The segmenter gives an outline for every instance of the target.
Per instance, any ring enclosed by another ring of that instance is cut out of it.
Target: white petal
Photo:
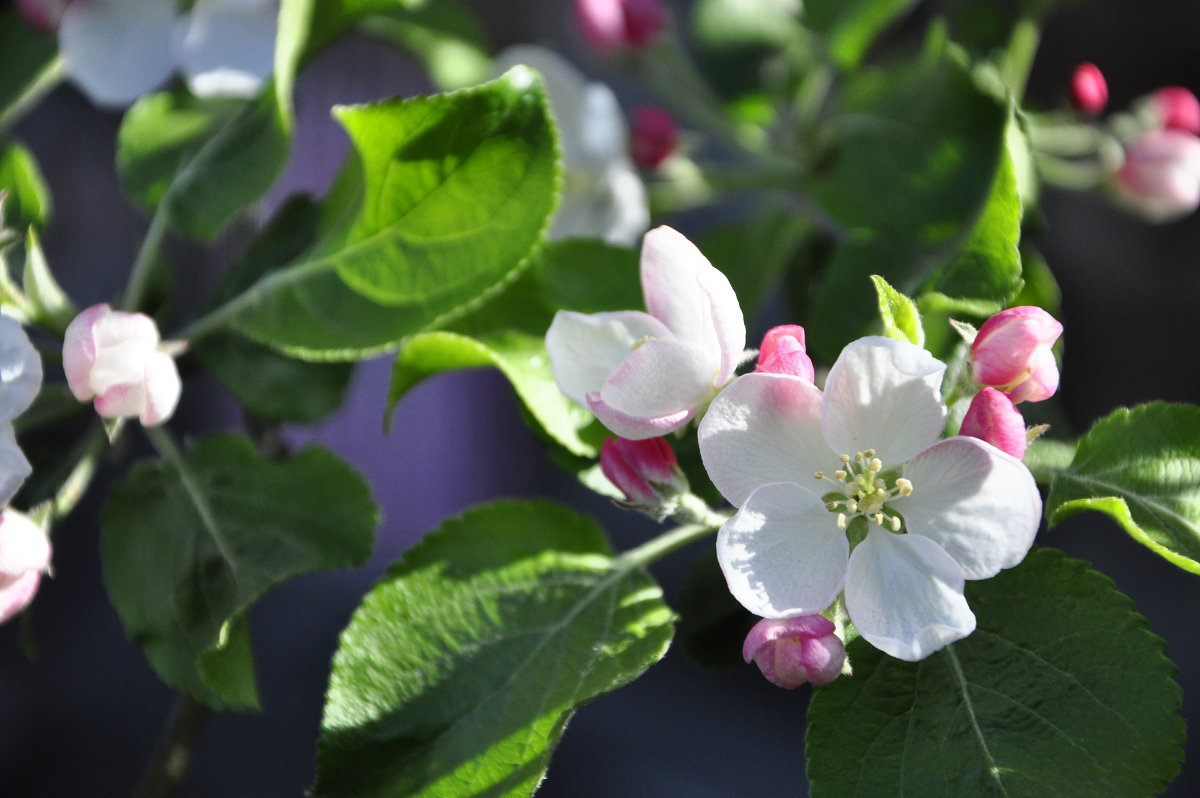
[[[904,474],[914,485],[913,494],[888,503],[904,516],[909,532],[933,539],[959,564],[968,580],[986,578],[1020,563],[1031,546],[1040,523],[1042,507],[1039,491],[1028,468],[1011,456],[978,439],[966,437],[954,437],[938,443],[918,455],[905,465]]]
[[[845,589],[847,611],[860,634],[875,647],[902,660],[919,661],[948,644],[969,635],[975,629],[975,618],[963,595],[963,575],[957,564],[933,541],[918,535],[898,535],[872,527],[866,539],[855,548],[850,557]]]
[[[0,421],[10,421],[23,412],[31,405],[40,390],[43,374],[41,359],[29,340],[20,323],[8,316],[0,315]]]
[[[4,421],[0,426],[0,506],[5,506],[9,503],[24,481],[31,474],[32,469],[18,445],[12,424]]]
[[[670,227],[660,226],[647,233],[643,240],[640,269],[642,286],[648,312],[662,321],[678,338],[718,350],[718,343],[710,311],[710,303],[704,285],[698,277],[703,273],[717,272],[691,241]]]
[[[613,161],[597,172],[581,167],[569,169],[564,177],[564,187],[560,205],[547,235],[552,241],[573,237],[598,238],[615,245],[634,246],[649,225],[649,212],[645,186],[629,158],[623,157]]]
[[[174,68],[172,40],[176,19],[174,3],[157,0],[95,0],[72,3],[65,12],[59,30],[59,43],[67,75],[97,106],[122,107],[132,103],[167,80]]]
[[[170,418],[173,413],[181,395],[181,380],[174,359],[163,352],[155,352],[147,360],[144,371],[144,380],[145,402],[139,413],[139,419],[144,426],[155,426],[161,424]]]
[[[882,337],[867,337],[853,342],[844,349],[827,376],[823,408],[823,424],[828,444],[841,454],[852,455],[872,447],[885,465],[899,465],[941,437],[946,413],[939,389],[946,366],[921,348],[909,343]]]
[[[197,0],[190,15],[182,23],[184,29],[177,48],[177,63],[194,95],[203,98],[221,96],[247,98],[257,95],[266,79],[272,74],[278,12],[277,3],[272,0]]]
[[[631,352],[636,343],[646,337],[657,338],[670,337],[670,333],[662,323],[647,314],[636,311],[590,314],[560,311],[555,316],[546,336],[546,346],[556,381],[563,394],[582,406],[587,406],[586,395],[599,390],[609,375]]]
[[[752,613],[769,619],[821,612],[829,606],[842,588],[849,548],[845,533],[837,527],[835,516],[826,510],[820,497],[800,485],[784,483],[762,486],[753,492],[736,515],[722,527],[717,537],[717,555],[731,593]]]
[[[639,345],[609,374],[599,392],[603,402],[617,411],[639,417],[657,416],[697,407],[712,395],[711,383],[714,365],[708,358],[708,353],[693,345],[668,338],[657,338]]]
[[[578,147],[578,157],[581,164],[602,169],[615,160],[627,157],[629,136],[625,119],[616,96],[608,86],[602,83],[592,82],[587,85],[584,91],[578,118],[564,121],[564,128],[574,126],[574,130],[564,130],[564,134],[570,134]]]
[[[835,454],[827,445],[822,434],[820,420],[821,392],[811,383],[792,375],[753,373],[737,378],[713,400],[699,427],[698,438],[704,466],[716,487],[734,506],[740,506],[755,488],[768,483],[791,481],[824,493],[823,484],[814,478],[814,472],[824,469],[832,472],[840,465]]]

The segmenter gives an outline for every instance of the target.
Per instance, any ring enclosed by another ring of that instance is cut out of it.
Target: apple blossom
[[[114,311],[108,304],[97,304],[81,312],[66,328],[63,350],[63,364],[70,390],[79,401],[93,401],[97,413],[104,418],[138,417],[143,425],[153,426],[163,423],[172,415],[181,393],[181,382],[174,360],[160,344],[160,336],[155,322],[145,314]]]
[[[1021,562],[1032,543],[1041,517],[1041,500],[1030,471],[1017,459],[978,439],[958,436],[939,441],[947,413],[939,389],[946,366],[914,344],[881,337],[867,337],[847,345],[831,369],[823,392],[809,381],[788,374],[752,373],[738,378],[713,401],[699,427],[700,455],[715,486],[739,510],[718,532],[717,555],[731,592],[749,611],[766,618],[782,619],[822,612],[844,591],[845,609],[862,637],[883,652],[914,662],[975,630],[975,619],[963,594],[964,579],[984,579]]]
[[[6,508],[0,515],[0,623],[6,622],[26,607],[32,601],[40,583],[42,572],[48,569],[51,556],[51,546],[45,531],[28,516]]]
[[[993,315],[980,328],[971,346],[971,361],[974,377],[979,384],[994,387],[1005,393],[1015,403],[1026,401],[1041,401],[1055,394],[1059,383],[1059,374],[1055,358],[1051,347],[1061,334],[1063,325],[1043,309],[1032,306],[1017,306]]]
[[[591,410],[608,429],[620,436],[637,440],[659,436],[685,425],[732,377],[745,345],[745,327],[741,310],[730,283],[683,235],[664,225],[645,234],[641,256],[641,282],[648,312],[628,311],[587,314],[561,310],[555,315],[545,339],[556,383],[567,397]]]
[[[1108,99],[1108,90],[1106,81],[1100,69],[1094,64],[1086,62],[1078,65],[1073,72],[1071,84],[1071,98],[1074,105],[1081,111],[1090,115],[1095,115],[1104,109]]]
[[[754,661],[766,679],[776,685],[788,689],[793,689],[807,682],[817,685],[827,684],[841,675],[845,658],[845,650],[842,640],[836,635],[834,623],[820,615],[805,615],[780,619],[762,619],[752,628],[743,644],[743,658],[747,663]]]
[[[797,325],[781,325],[773,328],[765,334],[758,357],[755,371],[760,372],[792,374],[813,383],[815,379],[815,372],[811,359],[806,355],[804,327]]]
[[[625,497],[625,505],[633,509],[639,509],[658,519],[664,518],[672,513],[677,505],[679,495],[687,491],[687,481],[679,467],[676,457],[668,442],[660,437],[632,440],[618,437],[605,439],[601,449],[600,462],[602,473]]]
[[[662,30],[666,21],[666,14],[659,0],[575,0],[575,17],[581,33],[590,46],[601,52],[605,52],[623,48],[639,48],[648,45]]]
[[[649,226],[649,209],[645,187],[631,159],[628,149],[629,134],[616,97],[606,84],[589,81],[567,61],[551,50],[531,45],[518,45],[506,49],[497,56],[494,67],[498,73],[518,64],[524,64],[537,70],[542,76],[558,133],[564,168],[564,183],[560,204],[547,235],[551,239],[578,237],[600,238],[610,243],[633,246]]]
[[[40,390],[43,376],[41,360],[20,324],[11,317],[0,315],[0,507],[7,505],[32,470],[16,440],[12,422],[32,404]]]
[[[960,429],[960,435],[974,437],[987,442],[1018,459],[1023,458],[1028,442],[1026,427],[1023,416],[1009,397],[994,388],[985,387],[973,398],[963,419]]]
[[[201,98],[225,96],[246,98],[255,95],[272,72],[278,8],[278,0],[196,0],[189,13],[179,14],[175,3],[162,0],[90,0],[71,3],[62,15],[58,30],[59,44],[68,77],[98,106],[121,108],[165,83],[176,70],[182,72],[192,93]]]
[[[1162,223],[1177,220],[1193,212],[1200,204],[1200,139],[1191,133],[1173,129],[1154,129],[1145,132],[1127,147],[1123,164],[1114,177],[1113,187],[1116,198],[1126,207],[1151,222]]]

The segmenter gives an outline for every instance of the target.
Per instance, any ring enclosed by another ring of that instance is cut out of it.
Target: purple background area
[[[347,407],[313,431],[293,431],[294,442],[314,439],[332,447],[366,474],[385,515],[372,562],[362,569],[303,578],[275,590],[250,613],[264,712],[259,715],[219,715],[208,719],[183,796],[233,798],[298,796],[310,782],[322,697],[335,638],[364,593],[390,563],[444,517],[494,497],[550,495],[582,508],[602,521],[620,550],[647,538],[653,526],[590,495],[553,467],[522,423],[505,380],[490,370],[450,374],[423,383],[401,402],[390,437],[380,437],[389,364],[385,358],[362,365]],[[55,578],[46,583],[33,610],[39,660],[28,664],[16,651],[16,624],[0,627],[0,797],[127,796],[158,735],[172,698],[128,641],[100,583],[95,522],[108,472],[56,537]],[[769,686],[751,667],[720,673],[702,671],[674,650],[638,682],[583,708],[569,726],[540,795],[556,798],[804,796],[803,743],[807,689],[788,692]],[[1043,204],[1050,231],[1037,239],[1063,287],[1066,337],[1063,402],[1079,428],[1116,406],[1156,398],[1200,402],[1200,376],[1192,346],[1200,279],[1200,215],[1164,228],[1149,228],[1093,198],[1050,193]],[[56,212],[45,238],[46,253],[69,293],[82,305],[111,298],[119,291],[146,221],[120,197],[111,159],[118,116],[95,111],[67,87],[18,127],[17,136],[35,150],[55,197]],[[1158,85],[1177,83],[1200,89],[1200,64],[1194,57],[1200,6],[1162,0],[1142,3],[1092,2],[1058,15],[1049,28],[1035,69],[1032,95],[1047,104],[1057,101],[1073,64],[1093,60],[1108,74],[1115,108]],[[1040,542],[1094,563],[1137,603],[1180,667],[1185,717],[1200,718],[1200,654],[1193,620],[1200,615],[1200,581],[1155,557],[1103,518],[1082,516],[1042,536]],[[281,191],[323,189],[345,153],[345,138],[328,116],[328,106],[429,90],[416,63],[373,42],[341,42],[301,76],[298,89],[299,139]],[[494,41],[571,41],[563,3],[472,3],[486,11]],[[180,412],[196,431],[233,426],[238,415],[216,384],[189,385]],[[186,296],[200,296],[217,276],[222,257],[176,241],[171,249]],[[1200,747],[1192,743],[1183,774],[1166,795],[1182,798],[1200,793]],[[691,556],[683,552],[654,568],[671,601]],[[601,66],[582,57],[583,68],[603,77]]]

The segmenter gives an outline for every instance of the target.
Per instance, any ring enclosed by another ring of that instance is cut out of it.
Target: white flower
[[[20,324],[11,317],[0,315],[0,508],[8,504],[32,469],[16,441],[12,421],[32,404],[40,389],[43,376],[41,360]]]
[[[68,77],[98,106],[124,107],[163,84],[177,69],[183,73],[192,92],[200,98],[219,96],[253,97],[272,71],[278,0],[197,0],[190,13],[180,15],[171,0],[90,0],[72,3],[64,12],[59,29],[59,44]]]
[[[138,417],[144,426],[160,425],[172,415],[181,394],[181,381],[173,358],[160,345],[160,336],[155,322],[145,314],[114,311],[106,304],[99,304],[82,311],[64,331],[63,365],[69,388],[79,401],[93,401],[97,413],[104,418]]]
[[[558,311],[546,335],[546,345],[557,384],[566,396],[591,410],[606,427],[621,437],[638,440],[662,435],[684,425],[731,379],[745,344],[745,325],[738,301],[727,279],[682,235],[665,225],[645,234],[641,257],[641,282],[648,312],[628,311],[588,314]]]
[[[564,186],[562,200],[548,234],[551,239],[574,237],[600,238],[610,243],[632,246],[649,227],[649,212],[645,188],[629,154],[629,135],[625,118],[611,89],[602,83],[590,82],[566,60],[551,50],[531,45],[509,47],[497,56],[494,69],[499,73],[518,64],[530,66],[541,73],[558,131],[564,166]]]
[[[1032,543],[1041,517],[1041,500],[1030,471],[1018,460],[975,438],[955,437],[940,441],[946,413],[939,389],[945,366],[922,349],[905,342],[871,336],[849,344],[831,370],[823,392],[804,379],[785,374],[755,373],[738,378],[713,401],[699,428],[701,455],[713,483],[739,510],[718,534],[718,556],[732,594],[752,613],[771,619],[822,612],[844,591],[846,609],[860,634],[871,644],[897,658],[915,662],[974,631],[976,621],[963,596],[964,579],[984,579],[1021,562]]]

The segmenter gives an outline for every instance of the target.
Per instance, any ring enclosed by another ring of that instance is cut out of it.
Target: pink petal
[[[586,405],[608,430],[624,438],[635,440],[641,440],[665,435],[687,424],[695,415],[696,407],[658,416],[648,417],[633,416],[614,409],[605,404],[597,391],[587,397]]]
[[[63,357],[63,365],[70,390],[79,401],[87,401],[93,398],[94,394],[89,384],[91,371],[95,361],[97,347],[94,332],[99,320],[112,312],[111,306],[101,303],[90,307],[78,314],[68,326],[64,334]]]
[[[40,583],[41,573],[35,570],[27,572],[12,580],[0,583],[0,623],[6,622],[24,609],[32,602]]]

